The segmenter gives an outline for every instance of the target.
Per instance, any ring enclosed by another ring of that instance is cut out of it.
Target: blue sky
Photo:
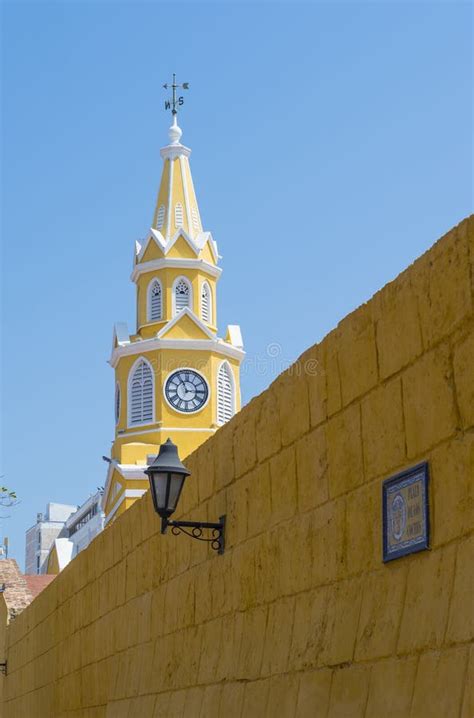
[[[290,362],[391,279],[472,210],[472,5],[455,2],[211,3],[3,2],[2,167],[2,474],[22,499],[11,518],[0,522],[0,535],[9,534],[13,556],[24,562],[24,532],[49,500],[78,504],[106,480],[102,454],[108,454],[113,436],[113,373],[108,364],[113,322],[124,319],[134,328],[134,288],[129,278],[134,240],[144,236],[151,221],[161,168],[159,148],[166,143],[169,118],[163,108],[165,93],[161,87],[174,71],[191,85],[180,120],[184,143],[193,148],[192,169],[204,224],[213,233],[223,257],[218,303],[220,331],[229,323],[241,324],[249,358],[241,387],[246,401],[269,385],[282,362]],[[278,361],[269,360],[268,346],[280,346]]]

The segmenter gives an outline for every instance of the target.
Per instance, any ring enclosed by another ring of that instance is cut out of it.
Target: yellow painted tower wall
[[[213,322],[207,325],[213,332],[217,331],[216,306],[216,279],[195,269],[185,269],[167,268],[144,274],[139,278],[137,286],[138,325],[141,338],[148,338],[152,337],[173,318],[172,307],[172,288],[175,280],[184,275],[191,282],[192,290],[192,303],[191,310],[199,317],[201,313],[199,301],[203,282],[206,281],[211,289],[212,299]],[[149,285],[156,277],[160,280],[164,289],[163,308],[163,319],[152,323],[147,320],[147,302]],[[180,258],[187,258],[179,246]],[[167,256],[169,257],[173,250]]]
[[[209,377],[215,377],[224,358],[208,351],[202,353],[183,349],[178,350],[144,353],[139,355],[148,359],[152,365],[155,379],[154,385],[155,421],[143,429],[152,428],[158,422],[181,429],[189,428],[190,420],[188,416],[174,412],[163,398],[163,387],[170,372],[181,367],[189,366]],[[122,397],[119,421],[116,428],[118,431],[127,429],[127,403],[128,399],[127,384],[131,368],[137,359],[136,355],[122,358],[116,373],[116,379],[120,384]],[[199,413],[199,424],[204,427],[213,425],[217,423],[215,393],[215,382],[210,382],[210,395],[208,403]],[[175,443],[179,446],[182,456],[188,455],[195,439],[192,432],[176,432],[166,430]],[[131,441],[130,435],[126,434],[122,436],[118,433],[113,446],[112,458],[116,458],[126,462],[121,455],[121,447]],[[239,363],[231,358],[225,358],[234,373],[236,386],[238,386],[239,368]],[[240,392],[236,393],[236,410],[240,410]],[[146,454],[146,446],[139,457],[142,461]],[[144,436],[155,439],[156,435],[152,433]],[[155,432],[159,434],[159,427]],[[163,442],[169,437],[165,436]],[[201,438],[199,444],[205,439]],[[153,450],[156,452],[156,444]]]
[[[8,674],[4,679],[4,718],[236,717],[243,718],[308,718],[350,716],[354,718],[471,718],[474,713],[474,617],[472,602],[474,545],[472,492],[474,473],[474,316],[473,312],[474,218],[456,227],[395,280],[358,309],[187,459],[192,475],[184,489],[179,517],[214,520],[227,513],[227,544],[224,556],[217,556],[206,545],[183,536],[161,535],[148,493],[91,543],[7,629]],[[430,462],[432,549],[384,565],[381,560],[381,484],[385,478],[424,459]]]

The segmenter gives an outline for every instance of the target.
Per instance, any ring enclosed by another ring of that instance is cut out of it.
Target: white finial
[[[173,116],[173,122],[169,129],[168,134],[171,144],[175,145],[180,144],[180,140],[182,135],[182,129],[178,126],[177,121],[177,117],[175,113]]]

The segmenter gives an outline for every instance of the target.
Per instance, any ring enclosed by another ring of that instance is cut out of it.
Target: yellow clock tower
[[[240,367],[244,354],[240,328],[235,325],[228,326],[223,340],[217,336],[217,284],[221,273],[217,245],[210,232],[203,229],[189,164],[191,150],[180,143],[182,132],[177,123],[176,83],[173,79],[173,123],[169,130],[170,143],[161,150],[163,168],[152,225],[145,240],[136,244],[131,278],[136,286],[137,322],[136,333],[130,334],[125,323],[115,325],[110,363],[115,372],[115,435],[105,488],[103,502],[107,522],[126,510],[149,486],[144,470],[169,436],[177,444],[181,457],[188,455],[240,409]]]

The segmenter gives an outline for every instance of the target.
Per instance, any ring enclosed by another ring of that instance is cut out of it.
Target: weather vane
[[[171,85],[167,83],[163,84],[164,89],[172,88],[172,100],[165,100],[165,110],[171,110],[173,116],[177,115],[177,106],[180,106],[184,104],[184,96],[177,96],[177,89],[180,88],[184,90],[189,90],[189,83],[185,82],[181,84],[176,84],[176,75],[177,74],[173,73],[173,81]]]

